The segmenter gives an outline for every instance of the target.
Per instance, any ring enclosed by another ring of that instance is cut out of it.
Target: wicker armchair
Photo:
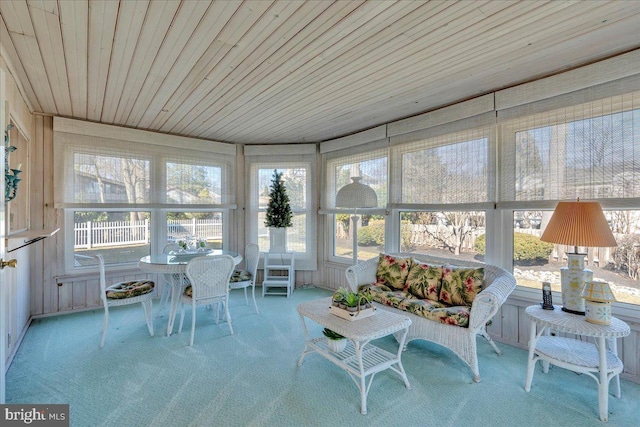
[[[409,253],[390,254],[401,258],[412,257],[423,262],[438,265],[445,265],[450,264],[459,266],[484,267],[484,279],[487,285],[475,298],[471,307],[468,328],[441,323],[421,317],[406,311],[402,312],[412,320],[404,346],[414,339],[423,339],[449,348],[471,368],[474,382],[480,382],[477,353],[476,336],[480,335],[487,339],[497,353],[502,354],[486,331],[486,325],[497,312],[516,286],[516,281],[512,274],[498,267],[477,262],[439,258],[423,254]],[[359,263],[346,269],[346,278],[351,289],[355,291],[359,285],[375,283],[377,270],[378,256],[367,261]],[[399,309],[378,304],[378,308],[398,313]]]

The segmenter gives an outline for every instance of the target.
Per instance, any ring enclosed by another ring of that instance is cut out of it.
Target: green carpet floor
[[[226,323],[214,324],[212,310],[199,307],[194,347],[189,347],[190,308],[186,312],[185,331],[165,337],[168,308],[154,307],[155,337],[149,337],[140,305],[113,309],[105,347],[98,348],[103,312],[99,310],[34,320],[7,374],[7,403],[70,403],[70,421],[73,426],[468,426],[599,426],[596,383],[589,377],[553,367],[547,375],[537,366],[530,394],[524,391],[527,354],[524,350],[499,344],[505,355],[498,356],[482,338],[477,339],[482,382],[473,384],[471,370],[450,351],[425,341],[413,341],[403,355],[403,363],[412,387],[409,391],[395,373],[386,371],[376,375],[368,396],[368,415],[361,415],[359,393],[347,373],[317,354],[308,355],[300,368],[296,365],[305,344],[296,305],[303,301],[329,296],[329,291],[313,288],[297,289],[291,298],[273,296],[259,299],[260,315],[255,314],[251,306],[245,306],[241,291],[232,291],[230,306],[235,335],[231,336]],[[622,380],[622,398],[609,397],[609,426],[640,426],[640,385]],[[396,344],[391,336],[375,342],[381,347],[394,351]],[[310,334],[320,334],[321,328],[309,321]]]

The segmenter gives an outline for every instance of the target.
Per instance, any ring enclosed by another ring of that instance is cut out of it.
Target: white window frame
[[[230,144],[162,134],[56,117],[54,119],[55,207],[64,210],[64,274],[73,275],[88,268],[74,268],[74,211],[132,212],[137,211],[150,212],[150,254],[161,253],[166,240],[166,212],[173,211],[196,212],[223,211],[223,246],[229,242],[229,233],[231,226],[229,211],[236,208],[235,201],[235,167],[237,146]],[[102,155],[120,155],[143,159],[150,162],[149,193],[144,203],[77,203],[69,192],[67,179],[72,179],[74,168],[74,153],[84,153]],[[189,204],[167,203],[166,178],[167,163],[191,164],[201,166],[222,167],[221,186],[221,204]],[[129,270],[137,264],[137,260],[130,262],[110,265],[109,270]]]
[[[629,102],[613,102],[606,105],[607,109],[604,113],[600,108],[593,108],[585,109],[581,104],[574,107],[570,118],[560,118],[552,111],[537,114],[533,121],[529,116],[525,116],[520,119],[514,119],[498,124],[501,137],[499,143],[501,147],[511,145],[508,149],[500,150],[500,169],[498,173],[501,182],[515,182],[515,168],[506,172],[503,166],[508,164],[515,165],[515,149],[511,149],[515,143],[515,136],[517,132],[526,131],[535,128],[550,126],[598,117],[604,114],[614,114],[631,108]],[[491,262],[513,272],[513,241],[514,237],[513,220],[515,210],[540,210],[553,211],[559,199],[547,200],[515,201],[515,193],[513,188],[509,188],[501,196],[511,200],[497,203],[496,215],[500,218],[498,243],[503,249],[498,251],[494,246]],[[640,210],[640,198],[628,198],[624,199],[614,198],[588,198],[599,202],[604,210],[620,210],[629,209]],[[539,301],[541,297],[541,290],[518,285],[511,295],[514,298],[530,301]],[[622,302],[618,302],[613,308],[613,314],[630,318],[638,318],[638,312],[640,305]],[[572,106],[563,106],[564,110],[571,110]],[[554,298],[561,300],[561,295],[557,294]],[[505,153],[510,153],[513,157],[506,156]]]
[[[258,170],[263,169],[275,169],[306,168],[306,206],[304,210],[296,209],[294,213],[304,213],[306,217],[305,226],[306,230],[305,243],[306,248],[305,252],[296,252],[296,271],[316,271],[318,267],[317,256],[317,226],[318,220],[317,213],[318,209],[317,204],[318,194],[316,160],[316,144],[299,144],[288,146],[277,145],[261,146],[245,146],[246,196],[247,212],[245,216],[246,231],[245,236],[246,243],[258,243],[258,212],[267,210],[258,207]]]
[[[385,139],[381,144],[378,140],[375,148],[367,147],[360,147],[354,150],[345,150],[344,154],[340,153],[336,155],[330,156],[324,160],[324,178],[325,194],[324,208],[321,212],[325,214],[325,227],[327,231],[325,235],[325,257],[328,262],[343,265],[349,265],[353,264],[353,257],[335,256],[336,232],[335,222],[336,220],[336,214],[346,214],[353,215],[353,211],[337,208],[335,208],[335,201],[327,199],[333,195],[337,194],[339,188],[333,188],[329,189],[330,178],[329,177],[333,175],[335,167],[342,165],[355,163],[349,159],[356,153],[369,151],[370,155],[361,155],[360,161],[365,161],[386,158],[387,164],[387,194],[389,194],[390,188],[389,169],[390,161],[388,147],[385,154],[380,153],[380,146],[384,144],[385,148],[388,144]],[[388,200],[378,200],[379,205],[385,206],[380,208],[370,208],[358,210],[358,215],[381,215],[385,216],[385,250],[386,252],[389,244],[387,239],[389,227],[389,217],[386,207]],[[358,227],[361,227],[361,220],[359,220]]]

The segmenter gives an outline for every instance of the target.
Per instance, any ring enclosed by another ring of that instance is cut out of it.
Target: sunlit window
[[[91,255],[99,253],[103,256],[106,264],[123,264],[137,262],[141,258],[150,254],[151,235],[150,230],[150,212],[144,211],[125,212],[121,211],[73,211],[73,254]],[[82,267],[84,261],[92,265],[96,264],[93,260],[85,261],[80,258],[76,258],[74,267]]]
[[[594,279],[609,282],[618,301],[640,304],[640,210],[605,210],[605,215],[618,245],[614,248],[579,248],[580,252],[586,253],[585,268],[592,270]],[[566,251],[572,248],[540,241],[540,237],[553,212],[549,211],[514,211],[514,274],[520,286],[540,289],[543,282],[550,282],[553,291],[560,291],[560,268],[567,266]]]
[[[485,254],[485,237],[486,229],[485,212],[480,211],[401,211],[400,249],[404,252],[416,252],[444,258],[456,258],[467,260],[483,261]]]

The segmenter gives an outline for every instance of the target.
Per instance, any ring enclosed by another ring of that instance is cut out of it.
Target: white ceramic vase
[[[586,282],[593,280],[593,271],[584,268],[584,260],[585,254],[581,254],[567,253],[568,262],[568,266],[561,268],[561,284],[562,292],[563,310],[577,314],[585,314],[585,305],[584,300],[581,296],[582,291]]]

